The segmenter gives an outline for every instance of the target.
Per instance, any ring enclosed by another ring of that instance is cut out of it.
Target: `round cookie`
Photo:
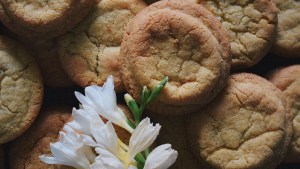
[[[0,79],[1,83],[0,92],[0,143],[1,144],[5,143],[15,138],[23,133],[32,123],[36,117],[40,109],[42,103],[43,93],[43,84],[39,69],[35,61],[28,51],[19,43],[9,38],[0,35]]]
[[[4,147],[0,145],[0,167],[1,169],[5,169],[6,159],[5,153],[3,148]]]
[[[276,31],[276,37],[275,42],[271,51],[273,54],[278,55],[284,57],[295,57],[299,58],[300,56],[300,40],[299,42],[300,36],[300,1],[298,0],[275,0],[278,10],[278,23]]]
[[[132,18],[142,9],[147,5],[141,0],[101,0],[92,10],[80,25],[63,36],[59,40],[59,54],[62,65],[64,69],[72,80],[79,85],[83,87],[93,84],[103,85],[108,75],[114,75],[115,89],[119,92],[124,90],[120,75],[119,53],[120,47],[124,32],[125,27]]]
[[[97,0],[83,0],[79,1],[71,0],[47,1],[46,0],[36,1],[20,0],[22,1],[6,0],[0,0],[0,18],[4,25],[13,31],[21,36],[29,38],[47,38],[45,39],[56,37],[63,34],[68,30],[75,26],[85,17],[92,7],[96,4]]]
[[[58,135],[59,131],[63,128],[64,124],[70,120],[72,108],[68,106],[51,106],[53,107],[43,108],[38,118],[34,124],[29,128],[29,130],[20,137],[13,141],[9,146],[9,165],[10,169],[65,169],[69,167],[58,165],[49,165],[42,162],[39,158],[40,155],[47,154],[51,154],[50,147],[50,143],[56,142]]]
[[[292,65],[294,66],[290,66],[283,68],[278,69],[273,72],[269,75],[269,80],[274,84],[280,89],[282,90],[285,95],[287,102],[288,105],[293,116],[293,122],[292,120],[294,130],[293,137],[291,143],[290,149],[289,149],[287,157],[285,158],[285,162],[300,162],[300,142],[299,144],[300,136],[300,125],[299,121],[300,117],[300,87],[299,89],[300,83],[300,65]]]
[[[52,87],[70,87],[75,86],[75,83],[69,78],[65,72],[62,67],[58,56],[57,45],[54,40],[49,40],[45,41],[40,40],[30,44],[35,52],[35,58],[40,67],[44,81],[45,85]]]
[[[191,115],[187,122],[189,139],[192,149],[199,159],[205,160],[208,164],[214,168],[220,168],[227,169],[231,168],[256,169],[275,168],[283,159],[289,144],[292,134],[290,116],[285,100],[281,91],[270,82],[256,75],[245,73],[233,75],[229,78],[226,88],[208,105],[196,114]]]
[[[277,14],[275,2],[272,0],[255,0],[251,1],[229,0],[200,0],[199,3],[215,14],[222,23],[228,34],[231,46],[232,58],[232,69],[235,70],[247,68],[252,66],[264,57],[270,49],[273,43],[274,37],[277,21]]]
[[[165,0],[153,4],[147,7],[134,18],[125,34],[122,42],[120,54],[122,58],[122,79],[128,92],[138,101],[143,86],[153,89],[165,76],[169,76],[169,81],[166,85],[157,99],[153,104],[148,107],[150,111],[155,110],[159,113],[168,114],[176,114],[169,110],[177,108],[177,114],[188,112],[185,107],[197,109],[206,104],[222,89],[228,76],[230,68],[230,47],[225,33],[219,21],[206,9],[199,5],[189,2],[185,2],[177,0]]]

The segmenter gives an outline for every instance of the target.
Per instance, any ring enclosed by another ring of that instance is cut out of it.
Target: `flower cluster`
[[[58,164],[71,166],[77,169],[166,169],[172,165],[176,160],[178,153],[172,149],[170,144],[166,144],[156,147],[151,153],[149,148],[158,136],[161,127],[159,124],[153,125],[148,117],[140,121],[142,113],[146,105],[152,101],[159,93],[166,83],[168,79],[166,78],[155,88],[151,91],[144,87],[142,94],[142,99],[140,108],[130,95],[126,94],[125,99],[134,117],[134,122],[128,119],[124,113],[117,105],[116,98],[116,94],[114,90],[113,77],[109,76],[103,87],[95,86],[90,86],[85,88],[85,96],[78,92],[74,92],[81,105],[79,109],[73,108],[72,115],[74,120],[67,123],[59,134],[59,141],[50,145],[52,156],[41,155],[39,159],[48,164]],[[124,144],[118,137],[114,128],[113,124],[120,126],[132,134],[128,145]],[[105,123],[102,118],[106,119],[109,121]]]

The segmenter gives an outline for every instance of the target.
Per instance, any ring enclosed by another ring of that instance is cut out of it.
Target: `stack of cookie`
[[[67,91],[79,90],[90,85],[103,85],[108,75],[114,75],[115,90],[119,95],[118,101],[122,102],[123,93],[129,92],[138,102],[144,85],[151,89],[166,76],[170,79],[157,99],[147,107],[147,116],[162,125],[161,135],[158,139],[158,144],[171,143],[179,153],[178,160],[171,168],[178,169],[187,168],[191,169],[208,168],[243,168],[247,169],[258,168],[276,168],[281,162],[292,163],[300,163],[300,127],[299,123],[300,97],[300,18],[300,2],[296,0],[185,0],[113,0],[29,1],[0,0],[0,18],[2,25],[0,39],[1,91],[0,110],[0,144],[9,145],[7,159],[3,159],[0,147],[0,169],[65,168],[58,165],[47,165],[40,162],[37,156],[49,153],[49,143],[56,141],[58,132],[69,119],[72,106],[78,106],[77,100],[71,103],[65,100],[74,100],[73,94],[69,95]],[[121,138],[128,141],[128,133],[118,129]],[[252,73],[267,76],[268,80]],[[286,64],[295,65],[277,69]],[[56,99],[49,101],[48,97],[56,97]],[[10,164],[4,167],[3,163]],[[49,106],[53,104],[62,106]],[[277,60],[273,65],[272,60]]]

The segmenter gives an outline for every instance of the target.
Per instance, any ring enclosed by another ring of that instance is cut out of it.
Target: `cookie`
[[[255,0],[251,1],[229,0],[200,0],[199,3],[204,6],[218,17],[222,24],[226,30],[230,41],[231,46],[232,58],[232,69],[237,70],[247,68],[252,66],[262,59],[267,53],[270,49],[273,43],[274,39],[274,33],[276,28],[277,20],[277,15],[275,2],[272,0]]]
[[[299,147],[300,133],[300,125],[299,121],[300,117],[300,88],[299,90],[300,82],[300,65],[292,65],[294,66],[290,66],[278,69],[273,72],[269,75],[269,80],[273,83],[280,89],[282,90],[285,95],[287,102],[288,105],[293,116],[293,122],[292,120],[294,132],[290,148],[288,152],[288,154],[285,160],[285,162],[300,162],[300,151]]]
[[[292,135],[290,116],[285,100],[281,91],[274,85],[265,79],[253,74],[242,73],[233,75],[230,77],[224,90],[208,105],[197,113],[190,116],[187,122],[188,126],[188,132],[191,149],[199,159],[205,160],[212,168],[221,168],[225,169],[230,168],[256,169],[275,168],[283,159]]]
[[[60,165],[49,165],[42,162],[39,158],[40,155],[47,154],[51,154],[50,147],[50,143],[56,142],[58,138],[58,133],[63,127],[65,123],[69,121],[71,114],[72,108],[68,106],[53,106],[51,107],[43,108],[38,118],[35,123],[31,126],[29,130],[20,137],[13,141],[9,146],[9,167],[12,169],[64,169],[68,167]]]
[[[271,51],[273,54],[284,57],[288,57],[290,58],[295,57],[299,58],[300,56],[300,40],[299,42],[300,36],[300,1],[298,0],[275,0],[278,10],[278,25],[276,31],[276,37],[274,45]]]
[[[23,133],[33,122],[39,112],[43,97],[43,84],[41,75],[38,67],[35,61],[29,52],[19,43],[9,38],[0,35],[0,61],[1,59],[0,68],[1,93],[0,96],[0,144],[5,143],[15,138]]]
[[[4,25],[10,29],[17,34],[24,37],[31,38],[41,38],[46,39],[56,37],[63,34],[68,30],[75,26],[85,17],[92,7],[96,4],[97,0],[86,0],[76,1],[72,0],[48,1],[44,0],[38,1],[26,1],[2,0],[0,3],[0,18]]]
[[[154,123],[159,123],[162,127],[159,135],[156,141],[156,145],[160,145],[168,143],[171,144],[173,149],[177,151],[178,151],[178,157],[176,161],[170,168],[171,169],[181,169],[185,168],[190,169],[196,169],[203,168],[203,166],[189,149],[186,133],[186,127],[184,122],[186,118],[187,117],[181,116],[179,116],[170,118],[166,116],[154,115],[152,115],[150,119],[154,121]]]
[[[187,111],[180,106],[186,107],[195,106],[199,109],[210,101],[223,87],[228,76],[230,68],[230,52],[229,43],[225,33],[220,23],[214,15],[201,6],[194,3],[175,0],[164,0],[153,4],[146,8],[133,19],[127,30],[122,42],[120,54],[122,58],[122,75],[123,82],[128,92],[138,101],[143,86],[153,89],[165,76],[169,76],[169,81],[163,89],[156,102],[149,106],[150,109],[155,107],[158,113],[164,113],[173,114],[169,112],[160,111],[160,106],[164,109],[179,107],[178,112],[183,113]]]
[[[35,58],[41,70],[44,81],[44,84],[51,87],[70,87],[75,86],[75,84],[68,76],[65,72],[62,67],[58,56],[57,45],[54,40],[49,40],[43,41],[45,40],[39,40],[41,41],[36,41],[30,44],[33,49],[35,52]]]
[[[5,153],[3,147],[4,146],[0,146],[0,167],[1,169],[5,169],[6,157],[4,153]]]
[[[103,85],[108,75],[114,75],[115,88],[118,92],[124,90],[119,69],[119,51],[125,27],[130,20],[142,9],[147,5],[141,0],[101,0],[92,10],[80,25],[67,33],[59,39],[59,54],[62,65],[64,69],[72,80],[77,84],[83,87],[93,84]]]

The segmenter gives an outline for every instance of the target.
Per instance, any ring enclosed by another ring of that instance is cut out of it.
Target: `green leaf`
[[[168,81],[168,76],[167,76],[156,86],[155,86],[151,93],[151,94],[146,103],[147,104],[148,104],[154,100],[160,93],[161,91]]]
[[[136,128],[136,127],[127,116],[127,122],[130,127],[134,129]]]

